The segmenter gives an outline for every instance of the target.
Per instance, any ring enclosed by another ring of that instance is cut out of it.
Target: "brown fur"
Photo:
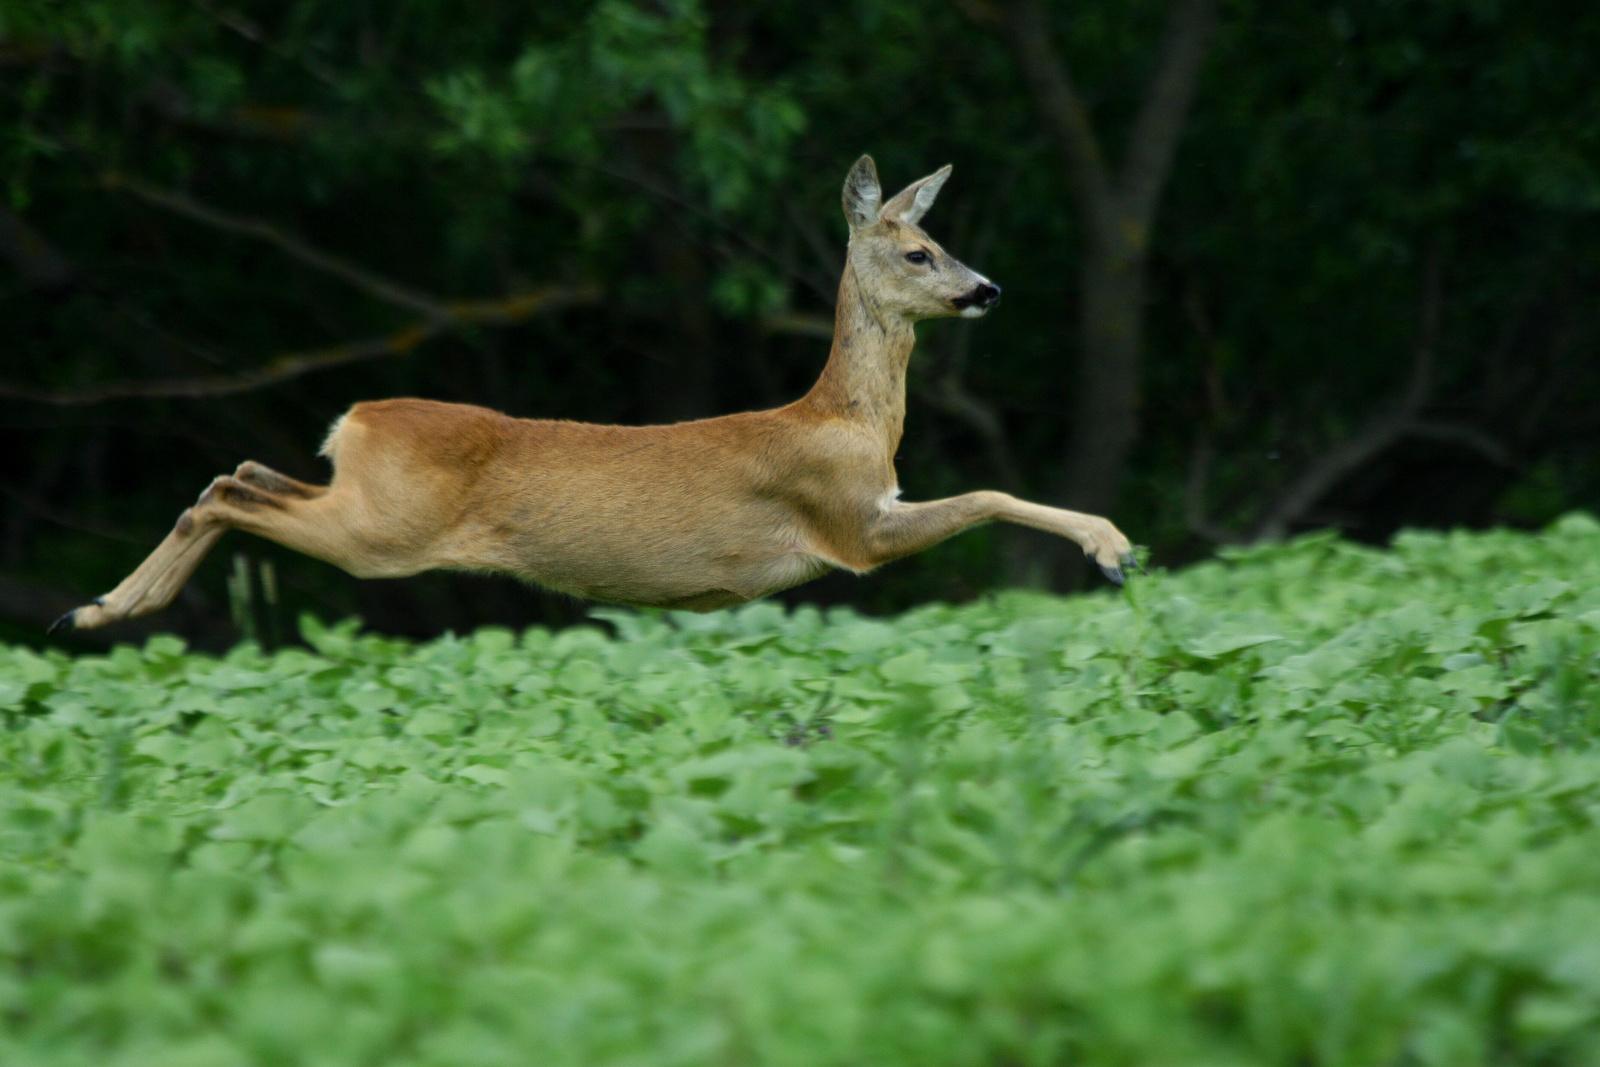
[[[860,572],[923,549],[978,523],[1003,519],[1070,537],[1115,577],[1131,546],[1109,521],[984,491],[928,503],[900,503],[894,465],[905,413],[905,375],[918,319],[983,312],[971,299],[994,287],[939,248],[917,224],[950,171],[948,167],[910,186],[881,209],[875,168],[866,156],[851,171],[844,192],[852,236],[839,294],[833,348],[821,376],[807,395],[783,408],[663,426],[627,427],[513,418],[487,409],[414,398],[358,403],[333,426],[323,450],[335,467],[330,486],[307,485],[250,462],[215,480],[151,556],[110,594],[61,620],[81,630],[158,610],[169,603],[222,532],[238,528],[334,564],[360,577],[404,576],[439,567],[504,572],[574,595],[616,603],[711,610],[759,598],[839,568]],[[909,263],[907,252],[922,252],[927,262]]]

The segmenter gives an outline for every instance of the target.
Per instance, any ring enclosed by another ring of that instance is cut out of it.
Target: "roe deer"
[[[947,254],[918,225],[951,172],[947,165],[883,203],[874,162],[864,155],[847,175],[842,197],[850,232],[829,359],[812,390],[786,407],[669,425],[630,427],[515,418],[474,406],[409,398],[358,403],[334,424],[322,449],[335,468],[330,486],[307,485],[250,461],[214,480],[149,557],[109,594],[64,616],[53,626],[84,630],[156,611],[170,603],[208,550],[230,528],[242,529],[337,566],[359,577],[405,576],[436,568],[504,572],[572,595],[609,602],[707,611],[751,601],[841,568],[860,573],[933,545],[976,524],[1001,519],[1071,538],[1117,583],[1132,557],[1129,540],[1105,518],[1034,504],[991,490],[925,503],[900,502],[894,463],[904,421],[907,367],[918,319],[982,315],[1000,299],[1000,288]]]

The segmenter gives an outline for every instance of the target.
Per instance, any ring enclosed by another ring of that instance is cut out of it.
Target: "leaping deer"
[[[214,480],[149,557],[110,593],[61,617],[51,629],[89,629],[157,611],[171,602],[207,552],[228,529],[241,529],[338,566],[357,577],[401,577],[437,568],[503,572],[576,596],[613,603],[708,611],[752,601],[840,568],[860,573],[922,550],[977,524],[1000,519],[1057,534],[1078,543],[1114,583],[1132,558],[1129,540],[1105,518],[1035,504],[992,490],[923,503],[900,502],[894,462],[904,422],[907,367],[918,319],[982,315],[1000,300],[1000,288],[950,256],[918,226],[951,172],[949,165],[913,183],[884,204],[874,161],[865,155],[850,169],[842,193],[850,234],[829,359],[811,391],[785,407],[668,425],[633,427],[515,418],[476,406],[412,399],[358,403],[335,422],[321,451],[335,467],[331,485],[308,485],[250,461]]]

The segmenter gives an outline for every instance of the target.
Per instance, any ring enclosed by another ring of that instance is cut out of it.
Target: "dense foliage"
[[[710,616],[609,614],[614,632],[485,629],[419,646],[305,622],[309,649],[196,656],[171,637],[82,659],[12,647],[0,654],[0,1060],[33,1064],[581,1065],[844,1064],[1561,1064],[1600,1054],[1600,523],[1575,514],[1541,535],[1409,533],[1384,552],[1317,535],[1138,581],[1122,599],[1011,594],[959,608],[925,607],[891,621],[764,604]]]
[[[989,485],[1060,503],[1077,386],[1079,287],[1086,238],[1070,172],[1008,38],[972,13],[1038,10],[1108,162],[1119,166],[1160,63],[1165,13],[1203,0],[1055,3],[1036,0],[574,1],[529,4],[294,0],[0,0],[0,294],[8,320],[0,413],[0,617],[36,624],[117,582],[211,477],[250,457],[305,479],[326,475],[313,451],[330,420],[354,400],[405,393],[485,403],[523,415],[643,422],[719,413],[792,400],[820,369],[844,234],[837,191],[850,160],[870,149],[890,184],[956,163],[928,230],[1006,288],[1005,304],[982,323],[929,325],[913,367],[911,418],[900,464],[910,500]],[[1204,554],[1212,543],[1331,524],[1378,542],[1401,525],[1539,524],[1600,499],[1595,433],[1600,221],[1600,8],[1545,0],[1356,0],[1340,3],[1223,1],[1147,242],[1144,359],[1133,451],[1115,518],[1168,563]],[[570,621],[571,605],[461,578],[364,585],[287,554],[275,557],[287,609],[362,614],[385,631],[427,635],[484,622]],[[969,535],[859,586],[845,580],[796,594],[884,609],[1030,579],[1033,542],[994,529]],[[445,300],[499,301],[549,285],[593,286],[597,296],[533,318],[459,322],[415,346],[234,392],[217,389],[308,353],[390,337]],[[204,642],[226,629],[221,553],[165,622]]]

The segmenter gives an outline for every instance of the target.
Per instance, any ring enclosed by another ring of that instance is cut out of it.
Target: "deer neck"
[[[892,446],[898,446],[905,415],[906,371],[916,335],[910,321],[880,304],[861,282],[853,265],[847,261],[840,284],[831,353],[821,375],[807,397],[812,406],[833,417],[862,421],[882,430]]]

